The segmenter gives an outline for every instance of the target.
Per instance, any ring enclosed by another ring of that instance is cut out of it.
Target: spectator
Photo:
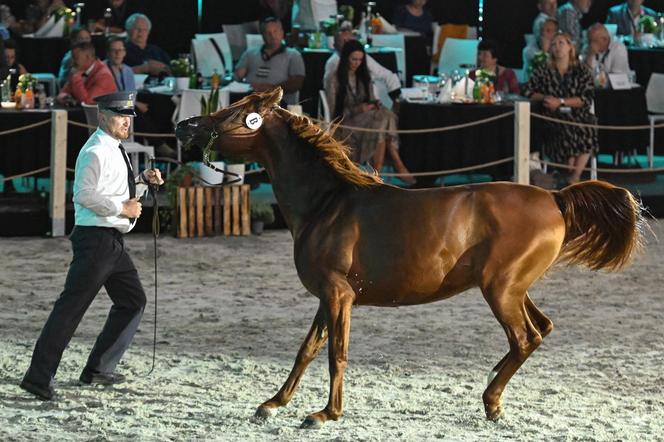
[[[94,97],[114,92],[117,90],[111,73],[108,67],[102,62],[96,58],[95,49],[92,43],[88,42],[76,44],[72,49],[73,68],[68,80],[58,96],[57,100],[60,104],[67,105],[71,105],[81,103],[94,104]]]
[[[393,24],[399,28],[404,28],[418,32],[426,37],[431,37],[433,34],[433,17],[430,11],[425,8],[427,0],[409,0],[408,4],[398,6],[393,19]]]
[[[328,18],[327,16],[321,17],[315,14],[316,10],[329,11],[329,10],[338,11],[337,0],[293,0],[292,11],[292,26],[299,26],[302,31],[316,31],[319,25],[319,21]],[[312,5],[315,1],[316,6]]]
[[[581,28],[581,19],[583,15],[587,14],[591,6],[592,0],[570,0],[570,2],[563,5],[558,9],[557,17],[559,28],[562,32],[568,33],[572,38],[573,43],[578,54],[581,44],[582,31]]]
[[[265,44],[260,48],[249,49],[243,53],[235,69],[235,78],[239,81],[245,80],[250,83],[254,91],[262,92],[271,89],[276,86],[281,86],[284,90],[284,101],[288,104],[296,104],[304,80],[305,72],[303,58],[297,50],[286,47],[283,41],[284,33],[281,23],[277,18],[270,17],[261,23],[261,33]]]
[[[374,129],[378,132],[351,131],[343,128],[338,129],[337,138],[347,139],[351,149],[351,159],[358,163],[371,163],[377,171],[381,170],[387,152],[397,172],[405,175],[400,179],[409,184],[414,184],[415,180],[403,163],[398,152],[398,140],[395,131],[397,127],[397,115],[380,104],[373,91],[372,81],[368,68],[363,45],[354,39],[344,44],[337,70],[324,78],[326,97],[334,118],[343,118],[344,125]]]
[[[128,41],[126,45],[126,52],[125,63],[133,69],[134,73],[141,74],[148,74],[156,76],[162,73],[170,73],[170,57],[163,49],[147,42],[152,25],[150,19],[143,14],[135,13],[128,18],[125,25],[128,35]]]
[[[556,20],[549,18],[544,21],[539,28],[539,34],[535,36],[534,42],[526,46],[523,51],[523,68],[528,75],[530,74],[535,67],[532,63],[536,56],[540,55],[541,59],[545,59],[548,61],[550,54],[550,44],[553,38],[558,31],[558,24]]]
[[[540,11],[536,17],[533,22],[533,35],[536,39],[541,33],[540,29],[546,20],[551,19],[555,20],[557,12],[557,0],[538,0],[537,3],[538,10]]]
[[[71,49],[64,54],[60,67],[58,77],[58,82],[60,87],[63,87],[69,77],[72,66],[72,53]],[[87,29],[80,26],[75,26],[70,33],[70,48],[77,44],[80,43],[93,41],[91,35]]]
[[[18,82],[18,77],[28,72],[25,67],[17,61],[16,46],[15,41],[10,39],[4,42],[4,55],[7,65],[8,69],[15,71],[11,76],[11,80],[10,82],[12,92],[16,89]]]
[[[495,90],[515,94],[519,94],[519,86],[514,70],[498,65],[498,59],[497,46],[493,41],[484,39],[479,42],[478,47],[478,66],[485,71],[495,75]],[[475,73],[473,70],[470,77],[474,79]]]
[[[5,50],[5,43],[4,39],[0,38],[0,79],[3,80],[8,76],[10,67],[7,62]]]
[[[383,80],[387,88],[389,95],[396,107],[398,102],[397,100],[401,93],[401,85],[398,75],[379,64],[375,59],[368,54],[365,54],[367,66],[369,74],[373,81]],[[325,76],[333,75],[336,71],[339,64],[340,59],[339,55],[343,49],[345,42],[355,39],[351,30],[342,30],[335,34],[335,51],[327,60],[325,66]]]
[[[140,2],[137,0],[108,0],[108,6],[111,10],[111,16],[109,30],[112,33],[118,34],[125,31],[125,24],[128,17],[135,13],[144,12]],[[106,29],[106,20],[102,18],[96,21],[96,30],[103,33]]]
[[[607,16],[606,23],[613,24],[617,24],[617,35],[629,35],[633,37],[639,32],[639,21],[642,15],[646,15],[654,17],[657,17],[657,13],[652,9],[642,6],[644,0],[630,0],[610,8]]]
[[[60,8],[65,7],[63,0],[33,0],[26,5],[25,20],[16,21],[12,15],[9,22],[9,27],[12,32],[18,35],[29,33],[32,33],[40,29],[48,20],[53,13]]]
[[[589,28],[587,33],[588,37],[588,43],[585,52],[585,62],[593,72],[599,70],[605,73],[629,73],[628,51],[622,42],[616,40],[612,40],[608,31],[604,25],[600,23],[596,23]]]
[[[570,35],[566,33],[558,33],[551,42],[551,63],[537,68],[524,88],[524,94],[533,100],[543,102],[544,114],[560,119],[578,123],[597,124],[596,118],[591,112],[594,91],[592,75],[586,66],[578,62],[575,49]],[[578,182],[591,154],[598,149],[598,141],[597,130],[593,128],[554,123],[549,125],[550,133],[544,138],[543,145],[544,155],[556,162],[568,164],[572,169],[566,182],[571,183]]]

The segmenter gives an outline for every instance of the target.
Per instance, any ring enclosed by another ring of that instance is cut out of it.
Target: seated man
[[[537,3],[538,10],[540,11],[536,17],[533,22],[533,36],[537,39],[540,34],[540,29],[543,24],[547,19],[551,19],[556,20],[557,8],[557,0],[538,0]]]
[[[588,43],[584,54],[585,62],[593,72],[598,69],[606,73],[629,73],[630,69],[628,59],[628,53],[625,45],[621,42],[616,40],[612,40],[608,31],[604,25],[600,23],[596,23],[588,29]]]
[[[573,43],[578,52],[581,46],[582,36],[581,20],[583,16],[588,13],[592,2],[592,0],[570,0],[570,2],[564,4],[558,8],[557,18],[560,31],[568,33],[572,38]]]
[[[244,80],[251,84],[254,91],[261,92],[269,90],[280,85],[284,91],[284,101],[288,104],[297,104],[299,92],[302,86],[305,74],[304,61],[297,50],[286,47],[283,41],[284,33],[281,22],[277,18],[270,17],[261,22],[261,32],[265,44],[259,48],[249,49],[243,53],[236,67],[234,74],[236,80],[240,81]]]
[[[368,54],[366,54],[367,67],[370,75],[374,81],[383,80],[386,84],[388,93],[395,105],[398,103],[397,99],[401,93],[401,86],[399,78],[397,74],[384,67]],[[346,29],[340,31],[335,34],[335,51],[328,59],[325,64],[324,77],[328,77],[332,75],[336,72],[340,59],[340,54],[346,42],[355,39],[351,30]]]
[[[65,105],[72,105],[80,103],[95,104],[94,97],[114,92],[117,90],[113,77],[108,67],[102,62],[96,58],[94,45],[89,42],[76,44],[72,49],[72,57],[73,61],[72,70],[68,80],[57,97],[58,103]]]
[[[536,60],[535,64],[542,61],[541,53],[548,59],[550,58],[550,46],[551,42],[558,31],[558,25],[556,19],[550,18],[543,21],[539,28],[539,34],[535,35],[534,42],[525,46],[522,53],[523,61],[523,68],[529,77],[536,66],[532,63],[537,55],[539,60]]]
[[[72,52],[71,49],[64,54],[59,70],[58,79],[59,87],[63,87],[69,77],[72,67]],[[92,38],[90,33],[87,29],[80,26],[75,26],[70,33],[70,47],[72,47],[78,43],[91,42]]]
[[[657,13],[653,10],[642,6],[644,0],[628,0],[625,2],[610,8],[606,21],[609,24],[617,24],[617,35],[629,35],[634,36],[638,31],[638,26],[641,16],[646,15],[654,17],[657,17]]]
[[[4,42],[4,55],[6,62],[8,68],[11,75],[10,86],[12,91],[15,90],[17,85],[19,76],[28,73],[26,69],[23,65],[18,62],[16,54],[16,45],[15,40],[9,39]]]
[[[143,14],[137,13],[131,15],[127,20],[125,25],[128,35],[128,40],[126,46],[126,56],[124,62],[133,69],[134,73],[139,74],[147,74],[157,76],[163,72],[168,73],[170,72],[169,64],[171,59],[167,52],[155,45],[147,43],[152,24],[148,17]]]

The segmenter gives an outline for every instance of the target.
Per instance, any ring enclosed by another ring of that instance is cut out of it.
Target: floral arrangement
[[[641,33],[655,33],[657,30],[657,25],[653,17],[646,15],[644,15],[639,18],[638,26]]]
[[[67,22],[73,21],[75,20],[76,12],[71,9],[65,6],[58,8],[54,13],[56,23],[59,20],[64,17]]]
[[[17,90],[19,90],[24,93],[31,87],[34,88],[34,87],[37,82],[35,78],[29,73],[27,73],[19,76],[19,77],[17,85]]]
[[[177,58],[179,59],[174,59],[170,61],[170,66],[173,76],[178,77],[189,77],[193,72],[193,68],[188,58]]]
[[[527,71],[527,75],[530,77],[534,71],[538,68],[547,64],[549,60],[549,54],[543,50],[536,52],[528,66]]]
[[[475,70],[475,83],[473,89],[473,101],[481,103],[491,103],[495,101],[495,90],[494,86],[496,78],[495,74],[482,69]]]

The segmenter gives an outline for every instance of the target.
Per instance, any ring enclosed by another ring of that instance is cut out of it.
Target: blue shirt
[[[132,67],[143,64],[151,59],[159,61],[167,65],[169,64],[171,59],[167,52],[155,45],[151,44],[147,44],[145,48],[142,49],[130,41],[126,41],[126,50],[127,52],[124,60],[125,64]]]
[[[130,67],[123,63],[120,72],[118,73],[113,69],[111,68],[111,64],[107,59],[105,62],[112,74],[118,91],[131,91],[136,90],[134,75],[133,71]]]

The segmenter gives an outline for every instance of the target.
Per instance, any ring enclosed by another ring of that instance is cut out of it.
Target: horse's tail
[[[560,191],[554,191],[553,194],[564,218],[566,229],[565,239],[558,259],[571,264],[582,264],[594,270],[605,269],[616,272],[628,264],[635,253],[642,246],[642,235],[644,220],[642,215],[643,205],[627,190],[602,181],[587,181],[566,187]]]

